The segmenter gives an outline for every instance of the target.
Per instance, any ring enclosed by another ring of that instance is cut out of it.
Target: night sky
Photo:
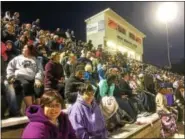
[[[144,61],[150,63],[161,66],[168,65],[167,56],[167,50],[165,24],[161,23],[156,20],[156,13],[157,7],[161,2],[102,2],[68,2],[58,1],[56,2],[1,2],[2,12],[4,12],[8,10],[12,12],[12,13],[16,11],[20,13],[21,17],[20,18],[22,22],[31,22],[37,18],[40,18],[41,22],[41,28],[46,29],[54,30],[58,27],[65,29],[69,28],[74,30],[76,35],[78,39],[85,40],[85,24],[84,20],[93,15],[107,8],[111,8],[113,10],[145,34],[147,35],[144,41]],[[173,64],[177,62],[184,57],[184,2],[177,2],[178,8],[178,14],[175,21],[171,22],[169,25],[169,37],[172,48],[170,48],[171,54],[171,60]]]

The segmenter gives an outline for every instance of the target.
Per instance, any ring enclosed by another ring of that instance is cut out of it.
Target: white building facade
[[[119,51],[127,54],[127,57],[138,60],[138,61],[142,61],[143,57],[143,40],[146,36],[141,32],[112,10],[109,8],[85,20],[86,24],[86,37],[87,41],[92,40],[93,45],[96,47],[102,47],[102,48],[111,52]]]

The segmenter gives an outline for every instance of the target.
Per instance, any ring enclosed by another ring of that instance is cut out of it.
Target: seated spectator
[[[5,85],[7,89],[7,97],[9,105],[10,115],[12,116],[16,116],[20,114],[20,107],[16,100],[16,95],[17,93],[20,97],[23,91],[24,96],[24,100],[27,107],[33,104],[33,98],[31,97],[35,96],[36,98],[36,103],[39,103],[39,99],[42,94],[43,90],[42,88],[43,76],[43,69],[41,65],[36,59],[35,55],[35,51],[33,45],[25,45],[23,49],[22,55],[17,56],[8,63],[7,70],[7,81],[5,81]]]
[[[107,67],[104,63],[99,69],[98,72],[99,79],[100,81],[105,79],[105,75]]]
[[[97,104],[94,100],[94,92],[93,88],[90,84],[86,83],[79,86],[79,93],[78,97],[76,101],[68,111],[69,119],[76,133],[77,138],[84,139],[105,139],[109,136],[107,136],[107,131],[105,125],[105,121],[103,116],[98,105]]]
[[[8,40],[12,40],[10,41],[15,42],[16,38],[13,26],[11,24],[7,24],[5,28],[6,29],[2,31],[2,37],[1,35],[2,38],[1,39],[4,43]]]
[[[121,73],[121,77],[118,82],[118,85],[117,83],[115,90],[116,88],[116,93],[115,91],[114,95],[116,98],[121,109],[125,110],[134,120],[136,118],[138,113],[139,113],[138,105],[138,101],[139,100],[135,99],[135,95],[133,94],[132,90],[129,85],[129,82],[130,78],[129,73]]]
[[[92,66],[90,64],[86,64],[85,69],[84,78],[85,80],[90,82],[92,86],[93,85],[94,87],[98,87],[97,86],[95,79],[93,78],[92,71]]]
[[[33,105],[29,107],[26,111],[26,115],[28,116],[30,122],[29,123],[24,130],[22,136],[23,139],[28,138],[40,138],[61,139],[76,139],[75,133],[69,120],[67,114],[63,113],[60,109],[64,109],[64,102],[62,98],[57,91],[53,90],[49,90],[51,91],[46,91],[41,98],[41,104],[39,105]]]
[[[177,106],[177,107],[179,114],[178,121],[183,122],[184,125],[184,102],[185,100],[184,95],[185,91],[184,93],[184,88],[181,84],[181,87],[180,85],[175,93],[175,100],[176,98],[175,103]]]
[[[7,40],[5,44],[7,49],[6,48],[6,53],[8,57],[7,62],[8,62],[12,59],[17,55],[18,55],[18,53],[16,49],[15,49],[12,41],[11,40]]]
[[[6,90],[4,85],[4,81],[6,76],[6,64],[2,56],[1,57],[0,61],[1,59],[1,69],[0,67],[1,75],[0,79],[1,89],[1,118],[4,119],[5,118],[5,114],[7,106],[6,95]],[[2,48],[2,43],[1,46]]]
[[[161,111],[165,112],[166,113],[176,112],[177,111],[173,108],[168,106],[167,104],[167,100],[165,96],[166,92],[167,94],[168,92],[167,86],[168,87],[165,83],[162,83],[158,84],[158,92],[156,96],[156,109],[158,113]]]
[[[22,35],[21,35],[18,40],[14,43],[15,48],[19,55],[20,53],[21,55],[22,50],[25,44],[26,45],[28,41],[28,38],[26,36]]]
[[[113,95],[115,87],[116,76],[114,75],[109,74],[107,77],[107,79],[101,80],[98,85],[99,87],[99,93],[101,97],[108,96],[113,96],[114,94]]]
[[[74,72],[76,62],[77,64],[77,60],[76,56],[71,54],[68,58],[68,60],[66,64],[65,62],[64,68],[66,79],[68,79]]]
[[[84,65],[77,65],[75,69],[75,73],[70,76],[69,79],[68,78],[65,84],[65,98],[66,98],[68,103],[71,104],[73,104],[76,100],[78,93],[77,87],[78,85],[79,84],[84,82],[83,78],[84,74]]]
[[[59,36],[58,35],[54,35],[53,39],[50,43],[49,49],[51,49],[52,53],[54,51],[58,51],[59,49],[59,42],[58,44]]]
[[[44,82],[45,90],[54,89],[58,90],[61,96],[64,98],[64,77],[63,68],[61,64],[59,63],[60,53],[54,52],[53,52],[50,57],[50,61],[46,64],[45,69],[45,77]]]
[[[78,60],[78,62],[86,64],[90,63],[93,67],[92,63],[91,59],[90,61],[91,53],[89,50],[86,54],[81,56]]]
[[[133,96],[132,91],[132,90],[129,85],[129,82],[130,78],[129,73],[122,73],[121,76],[121,78],[119,82],[120,92],[125,93],[121,95],[127,95],[125,96],[132,97]]]
[[[8,56],[6,51],[7,51],[8,48],[6,46],[2,41],[1,43],[1,53],[2,61],[4,61],[4,62],[8,60]]]
[[[44,68],[46,64],[49,60],[48,55],[49,57],[49,51],[45,45],[45,40],[44,36],[40,36],[39,39],[38,43],[36,45],[36,49],[38,57],[42,59],[41,61],[42,61],[43,66]]]

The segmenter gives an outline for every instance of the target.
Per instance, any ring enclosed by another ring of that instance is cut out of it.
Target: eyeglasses
[[[56,104],[51,104],[45,105],[46,107],[51,108],[60,108],[61,106],[62,105],[58,103]]]

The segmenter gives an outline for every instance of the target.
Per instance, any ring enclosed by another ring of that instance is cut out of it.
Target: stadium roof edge
[[[119,17],[122,21],[129,25],[132,29],[139,33],[143,38],[146,38],[146,35],[139,30],[127,21],[122,17],[119,15],[114,11],[110,8],[108,8],[104,10],[86,19],[85,20],[86,24],[88,21],[89,20],[90,20],[94,18],[99,15],[104,14],[106,12],[110,12],[115,15]]]

